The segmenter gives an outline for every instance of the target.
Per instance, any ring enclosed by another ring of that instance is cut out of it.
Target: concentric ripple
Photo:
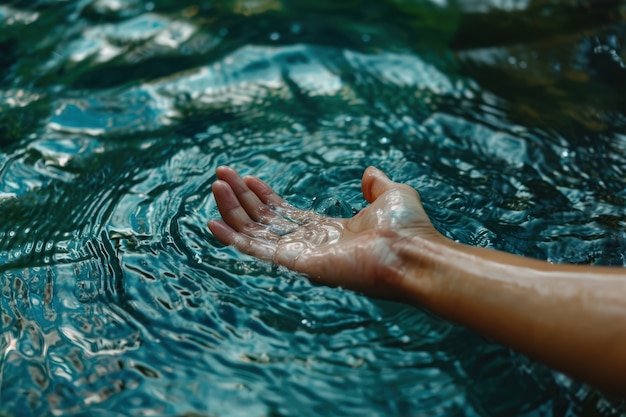
[[[602,7],[519,2],[368,1],[359,3],[283,0],[187,2],[125,0],[49,1],[13,1],[0,7],[0,416],[357,416],[612,416],[624,412],[622,403],[421,309],[370,299],[349,291],[315,286],[301,276],[220,245],[207,231],[206,221],[219,215],[210,191],[217,165],[229,164],[244,174],[258,175],[295,206],[341,218],[365,207],[359,184],[364,169],[371,164],[419,190],[434,224],[444,233],[459,241],[558,262],[625,265],[626,145],[624,107],[623,24],[619,4],[604,2]],[[334,239],[339,229],[331,227],[305,239]]]

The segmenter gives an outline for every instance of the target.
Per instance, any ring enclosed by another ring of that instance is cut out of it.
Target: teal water
[[[624,51],[626,4],[616,1],[345,1],[263,0],[247,1],[30,0],[3,2],[0,11],[0,416],[613,416],[625,414],[625,404],[421,309],[374,300],[348,291],[315,286],[303,277],[220,246],[206,229],[206,221],[218,215],[210,190],[216,166],[227,163],[244,173],[260,176],[298,207],[323,210],[340,201],[344,215],[363,208],[359,179],[366,166],[375,165],[419,190],[438,229],[459,241],[551,261],[624,266],[626,249],[626,85]]]

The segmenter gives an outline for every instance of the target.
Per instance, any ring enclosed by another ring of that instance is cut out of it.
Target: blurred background
[[[367,165],[377,165],[394,179],[418,188],[436,227],[454,240],[550,261],[624,266],[626,249],[626,70],[624,53],[626,2],[611,0],[350,0],[150,1],[128,0],[13,1],[0,3],[0,416],[621,416],[625,404],[421,309],[372,299],[348,291],[315,286],[301,276],[222,247],[207,231],[206,221],[218,216],[210,190],[216,166],[227,163],[245,174],[259,175],[294,205],[338,216],[351,216],[366,205],[360,191],[360,176]]]

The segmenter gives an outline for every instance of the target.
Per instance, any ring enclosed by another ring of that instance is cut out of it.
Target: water
[[[259,175],[296,206],[347,215],[364,207],[359,178],[367,165],[377,165],[393,178],[418,188],[436,225],[446,235],[464,242],[557,262],[624,265],[626,169],[624,34],[624,3],[608,1],[594,3],[393,1],[345,2],[283,0],[187,2],[121,0],[29,1],[0,4],[0,391],[0,416],[318,416],[322,415],[405,416],[622,416],[624,404],[423,310],[366,298],[348,291],[314,286],[301,276],[221,247],[206,229],[206,221],[218,215],[210,190],[216,166],[228,163],[245,174]]]

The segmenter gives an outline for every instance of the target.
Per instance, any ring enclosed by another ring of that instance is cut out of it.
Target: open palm
[[[370,167],[363,174],[362,187],[364,197],[372,204],[350,219],[340,219],[323,216],[311,211],[297,209],[286,202],[266,184],[256,177],[241,177],[230,167],[218,167],[217,172],[218,180],[213,185],[213,191],[223,221],[213,220],[208,224],[211,231],[218,240],[227,245],[232,245],[244,253],[278,264],[307,275],[316,281],[327,285],[344,287],[381,297],[396,298],[397,280],[401,278],[403,245],[412,244],[412,237],[419,236],[427,238],[440,236],[430,222],[422,207],[418,193],[409,186],[393,182],[378,169]]]

